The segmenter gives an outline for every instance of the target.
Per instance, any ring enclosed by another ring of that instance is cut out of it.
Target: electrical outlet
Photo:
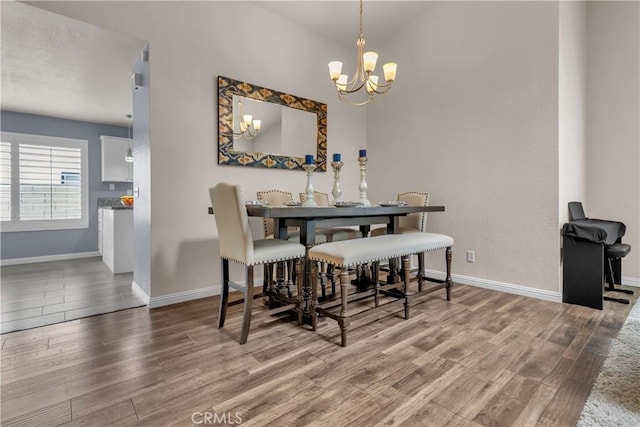
[[[109,183],[109,190],[115,190],[115,184],[111,183],[110,185]]]
[[[474,251],[467,251],[466,254],[467,258],[467,262],[473,263],[474,261],[475,263],[475,255]]]

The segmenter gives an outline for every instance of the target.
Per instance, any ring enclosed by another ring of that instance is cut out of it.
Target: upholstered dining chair
[[[293,193],[277,189],[271,189],[269,190],[257,191],[257,200],[265,202],[272,206],[284,206],[293,203]],[[272,218],[262,218],[265,239],[275,238],[274,224]],[[275,265],[271,264],[266,264],[264,270],[264,277],[265,287],[273,281],[274,274],[273,273]],[[287,286],[291,286],[295,277],[293,261],[286,264],[287,278]],[[294,241],[299,241],[299,235],[296,227],[289,227],[289,240]]]
[[[272,206],[284,206],[293,203],[293,193],[276,189],[270,189],[272,190],[257,191],[257,200],[265,202]],[[263,218],[264,238],[274,238],[274,230],[273,221],[269,218]]]
[[[427,218],[427,212],[413,213],[399,218],[399,228],[396,234],[401,234],[417,232],[426,232]],[[406,192],[397,194],[397,201],[405,202],[409,206],[428,206],[429,202],[429,193],[419,192]],[[423,275],[425,267],[425,252],[417,254],[419,274]],[[371,236],[374,236],[386,234],[386,227],[376,228],[371,230]]]
[[[295,260],[305,257],[305,248],[302,244],[276,239],[269,239],[253,240],[250,224],[244,203],[240,186],[227,183],[220,183],[209,190],[219,236],[220,255],[222,266],[222,290],[218,321],[218,329],[224,326],[229,297],[229,287],[244,292],[244,305],[242,326],[240,336],[240,344],[246,343],[249,333],[254,295],[254,266],[282,261]],[[229,260],[245,265],[245,285],[235,283],[230,280],[229,271]],[[302,296],[301,280],[298,289],[298,298]],[[299,315],[302,311],[298,305]]]

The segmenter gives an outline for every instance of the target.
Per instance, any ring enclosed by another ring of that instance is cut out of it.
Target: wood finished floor
[[[32,328],[143,305],[141,301],[131,291],[132,273],[113,274],[102,261],[101,257],[79,259],[8,266],[1,267],[0,280],[0,332],[3,333]]]
[[[334,321],[321,321],[317,333],[299,328],[287,316],[254,323],[247,345],[238,345],[241,305],[231,307],[224,330],[215,328],[218,300],[217,296],[154,310],[138,308],[2,335],[2,425],[118,425],[191,425],[204,419],[196,412],[238,417],[244,425],[300,426],[307,425],[334,426],[416,425],[497,426],[574,426],[611,343],[624,322],[631,306],[607,302],[603,311],[528,298],[456,284],[450,303],[446,301],[442,290],[412,308],[412,319],[404,321],[397,312],[379,313],[351,324],[349,348],[339,347],[339,330]]]

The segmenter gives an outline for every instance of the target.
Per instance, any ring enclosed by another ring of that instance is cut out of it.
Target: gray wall
[[[133,92],[134,139],[133,143],[134,157],[134,185],[139,191],[135,200],[134,219],[134,282],[149,296],[151,292],[151,208],[150,143],[150,119],[149,86],[150,81],[149,62],[145,62],[141,59],[134,65],[134,72],[143,74],[143,83],[141,88]],[[144,48],[148,52],[150,47]]]
[[[50,255],[98,251],[98,235],[97,198],[105,198],[118,197],[126,193],[126,189],[131,189],[131,184],[125,183],[116,183],[114,192],[109,190],[109,183],[101,183],[101,164],[100,135],[107,135],[123,137],[128,137],[128,129],[124,127],[113,126],[6,111],[2,111],[0,118],[2,131],[71,138],[84,139],[88,140],[89,184],[89,227],[85,229],[19,232],[0,232],[0,259],[7,259],[33,257]]]

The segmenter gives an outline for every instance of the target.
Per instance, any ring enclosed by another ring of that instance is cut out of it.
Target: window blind
[[[81,219],[82,212],[81,172],[82,174],[81,150],[76,148],[56,147],[40,145],[19,144],[19,215],[21,221],[46,220]]]
[[[11,144],[8,142],[0,142],[0,221],[7,221],[11,220],[11,210],[12,206],[11,201],[11,179],[12,175],[11,154]]]

